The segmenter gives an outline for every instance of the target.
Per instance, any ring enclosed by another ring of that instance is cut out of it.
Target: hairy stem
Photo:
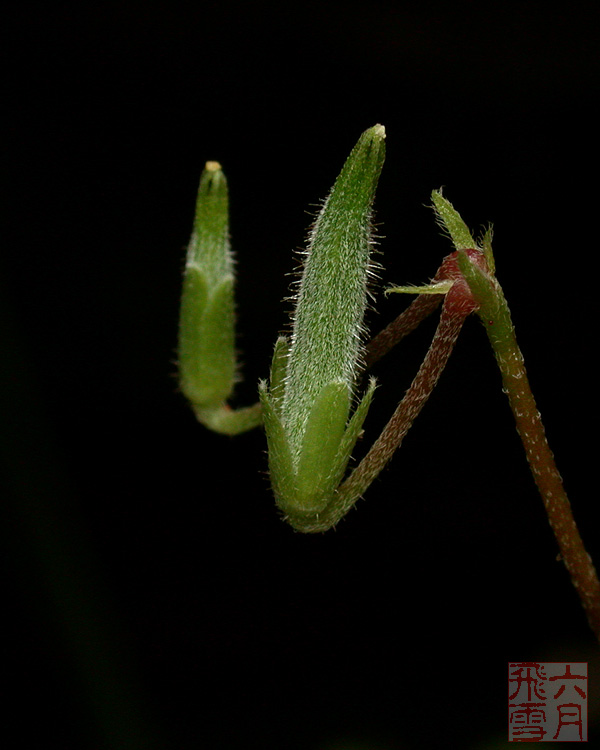
[[[468,259],[462,257],[459,263],[473,293],[480,303],[478,313],[483,322],[502,376],[503,388],[508,398],[533,476],[544,503],[550,524],[559,546],[560,553],[584,608],[591,628],[600,641],[600,583],[592,561],[585,548],[574,519],[571,506],[546,437],[544,427],[529,384],[522,354],[518,346],[507,302],[497,281],[478,271]]]
[[[192,406],[197,419],[206,427],[221,434],[232,436],[243,433],[262,425],[262,408],[260,403],[256,403],[250,406],[234,409],[225,402],[209,407]]]
[[[365,363],[367,368],[371,366],[386,354],[403,338],[417,328],[420,323],[440,305],[441,296],[419,296],[394,320],[371,340],[366,347],[365,356]]]
[[[529,384],[521,352],[513,335],[496,355],[501,372],[504,388],[508,398],[533,476],[544,503],[549,521],[559,546],[561,555],[586,612],[590,625],[596,636],[600,641],[600,584],[591,558],[585,548],[575,521],[570,503],[546,437],[544,427]]]
[[[359,465],[339,489],[339,493],[344,499],[345,512],[364,492],[384,468],[400,445],[434,388],[451,354],[465,319],[473,310],[472,299],[458,297],[464,290],[452,290],[446,296],[439,323],[431,345],[421,366],[410,387],[381,434]]]

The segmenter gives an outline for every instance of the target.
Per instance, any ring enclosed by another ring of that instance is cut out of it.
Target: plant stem
[[[231,408],[227,403],[223,402],[217,405],[204,407],[192,405],[196,418],[206,427],[218,433],[231,436],[243,433],[262,425],[262,409],[259,402],[247,407]]]
[[[478,271],[471,262],[462,258],[459,263],[472,292],[480,304],[478,314],[483,322],[501,372],[504,391],[507,395],[535,482],[542,497],[551,526],[559,546],[560,553],[584,608],[591,628],[600,642],[600,584],[591,558],[585,548],[574,519],[571,506],[547,440],[542,421],[529,385],[522,354],[517,343],[510,313],[505,297],[496,279]]]
[[[367,344],[365,354],[365,366],[369,368],[392,349],[407,335],[417,328],[422,321],[437,309],[443,298],[443,294],[422,294],[422,288],[415,287],[413,292],[420,295],[402,313],[380,332]],[[458,269],[454,256],[447,256],[428,286],[430,287],[440,282],[450,279],[457,280],[461,279],[462,275]],[[456,288],[452,296],[455,300],[457,296]],[[400,289],[405,292],[409,291],[409,287]],[[400,291],[393,288],[387,291]],[[462,292],[467,291],[463,285]],[[470,297],[468,291],[466,297]]]
[[[439,323],[431,345],[421,366],[410,387],[381,434],[359,465],[345,482],[340,487],[339,492],[345,499],[344,507],[349,508],[363,493],[383,469],[399,446],[429,397],[439,378],[449,358],[466,317],[473,311],[472,299],[456,299],[452,289],[446,296]]]
[[[366,347],[365,356],[365,362],[367,369],[386,354],[403,338],[414,330],[420,324],[422,320],[434,311],[439,305],[441,301],[441,296],[419,296],[394,320],[371,340]]]

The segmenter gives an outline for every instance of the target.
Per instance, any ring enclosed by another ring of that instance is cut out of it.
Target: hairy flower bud
[[[364,132],[342,169],[311,230],[294,314],[291,341],[281,340],[277,344],[272,369],[270,389],[262,382],[260,390],[269,447],[269,460],[272,482],[277,501],[292,522],[325,509],[334,499],[335,491],[342,478],[371,401],[375,385],[373,379],[352,417],[350,413],[361,356],[362,327],[365,310],[371,247],[371,209],[385,154],[385,130],[380,124]]]
[[[221,403],[229,397],[233,389],[235,372],[234,333],[233,269],[228,230],[228,193],[226,179],[218,162],[207,162],[201,177],[197,200],[194,227],[187,254],[181,303],[178,354],[180,387],[184,394],[196,408]]]

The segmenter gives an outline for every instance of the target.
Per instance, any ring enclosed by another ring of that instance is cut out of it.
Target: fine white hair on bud
[[[350,414],[357,376],[362,360],[363,325],[369,280],[373,272],[371,254],[374,243],[371,227],[373,199],[385,156],[385,130],[380,124],[363,133],[347,160],[309,233],[301,278],[297,290],[291,337],[285,360],[285,371],[276,404],[273,398],[273,382],[269,393],[264,383],[261,390],[269,448],[271,477],[278,503],[288,515],[317,512],[330,502],[343,475],[366,414],[375,386],[373,381],[351,419]],[[280,346],[276,355],[281,360]]]
[[[385,130],[379,124],[363,134],[345,164],[310,231],[303,272],[299,286],[297,304],[293,317],[293,325],[282,416],[290,442],[293,461],[298,459],[305,427],[314,401],[325,385],[335,382],[344,383],[351,398],[359,365],[361,343],[364,338],[363,323],[367,300],[367,291],[372,243],[371,230],[372,205],[376,187],[383,163]]]
[[[179,364],[179,380],[182,391],[194,406],[202,408],[220,403],[229,397],[233,389],[236,371],[234,340],[233,264],[229,238],[228,194],[227,181],[218,162],[208,161],[202,174],[197,199],[194,226],[187,253],[180,313],[178,356]]]
[[[233,391],[235,382],[239,380],[235,349],[234,266],[229,237],[229,207],[227,181],[219,163],[215,161],[207,161],[202,174],[197,197],[193,231],[187,251],[180,308],[178,346],[179,387],[190,403],[199,421],[215,431],[231,435],[249,430],[263,423],[259,403],[249,407],[233,409],[226,403]]]

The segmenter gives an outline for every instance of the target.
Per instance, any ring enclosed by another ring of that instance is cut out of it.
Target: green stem
[[[222,403],[215,406],[204,407],[192,405],[196,418],[206,427],[216,432],[231,436],[243,433],[262,425],[263,421],[261,403],[256,403],[250,406],[233,409],[226,403]]]
[[[462,251],[459,255],[459,265],[479,305],[478,315],[483,322],[501,372],[504,391],[507,395],[535,482],[542,497],[550,523],[558,543],[561,555],[587,615],[590,626],[600,641],[600,584],[591,559],[585,548],[574,519],[571,506],[547,440],[541,418],[531,391],[521,352],[517,343],[508,305],[501,288],[494,277],[487,274],[471,262]]]

